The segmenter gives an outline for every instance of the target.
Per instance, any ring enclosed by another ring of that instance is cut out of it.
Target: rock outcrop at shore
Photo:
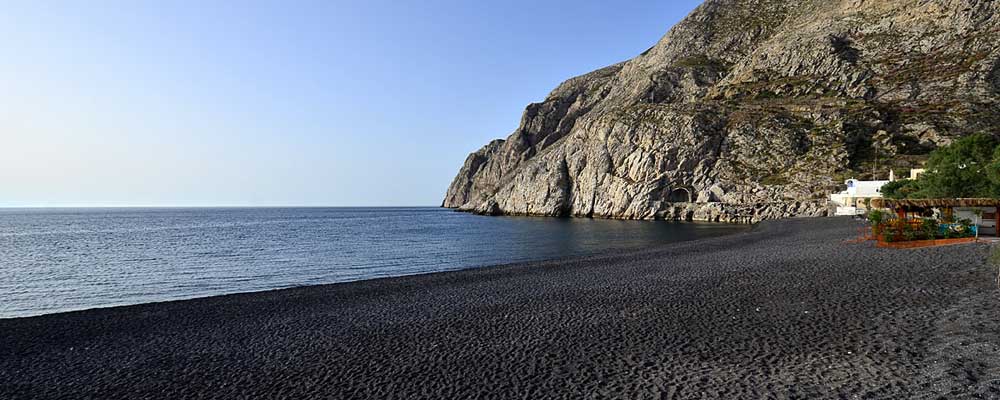
[[[930,151],[961,136],[977,132],[1000,133],[1000,2],[984,0],[708,0],[672,29],[654,46],[636,58],[563,82],[542,102],[527,106],[519,127],[505,140],[496,140],[469,156],[447,193],[442,206],[486,214],[577,216],[630,219],[682,219],[749,222],[791,216],[819,216],[828,213],[827,196],[847,177],[887,176],[889,168],[903,169],[920,165]]]

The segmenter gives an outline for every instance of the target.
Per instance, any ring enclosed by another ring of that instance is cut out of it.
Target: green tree
[[[896,180],[888,183],[882,186],[881,191],[880,191],[883,197],[893,199],[903,199],[909,197],[920,189],[919,180]]]
[[[990,180],[996,187],[1000,187],[1000,146],[998,146],[994,151],[992,158],[991,163],[987,166],[986,171],[987,176]]]
[[[911,185],[904,185],[892,192],[898,194],[908,187],[913,190],[903,196],[914,198],[951,198],[974,197],[996,197],[1000,192],[1000,172],[993,170],[1000,167],[1000,150],[997,146],[997,141],[991,136],[984,134],[974,134],[958,140],[948,146],[940,148],[932,152],[927,163],[927,172]]]

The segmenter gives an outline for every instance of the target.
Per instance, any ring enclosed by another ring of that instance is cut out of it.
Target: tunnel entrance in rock
[[[684,188],[676,188],[670,191],[668,198],[668,201],[674,203],[692,203],[692,193],[690,189]]]

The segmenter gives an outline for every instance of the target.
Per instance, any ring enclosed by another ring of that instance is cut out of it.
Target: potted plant
[[[962,219],[958,221],[957,227],[962,237],[969,237],[978,236],[978,234],[974,232],[977,231],[974,224],[973,224],[972,220],[966,219]]]
[[[905,224],[903,227],[903,237],[905,241],[912,241],[916,240],[917,236],[917,231],[909,224]]]
[[[872,227],[873,235],[877,237],[882,230],[882,225],[886,218],[885,212],[876,208],[875,210],[869,211],[867,218],[870,223]]]
[[[921,226],[924,235],[927,240],[933,240],[937,237],[939,230],[939,224],[936,220],[932,219],[924,219]]]
[[[886,231],[882,234],[882,238],[885,243],[891,243],[895,241],[895,239],[894,234],[890,231]]]

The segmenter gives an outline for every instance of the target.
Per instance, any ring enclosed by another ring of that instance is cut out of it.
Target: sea
[[[486,217],[437,208],[67,208],[9,209],[0,209],[0,318],[15,318],[86,309],[164,301],[475,268],[510,263],[589,255],[609,250],[646,247],[734,233],[748,228],[724,224],[513,217]]]

